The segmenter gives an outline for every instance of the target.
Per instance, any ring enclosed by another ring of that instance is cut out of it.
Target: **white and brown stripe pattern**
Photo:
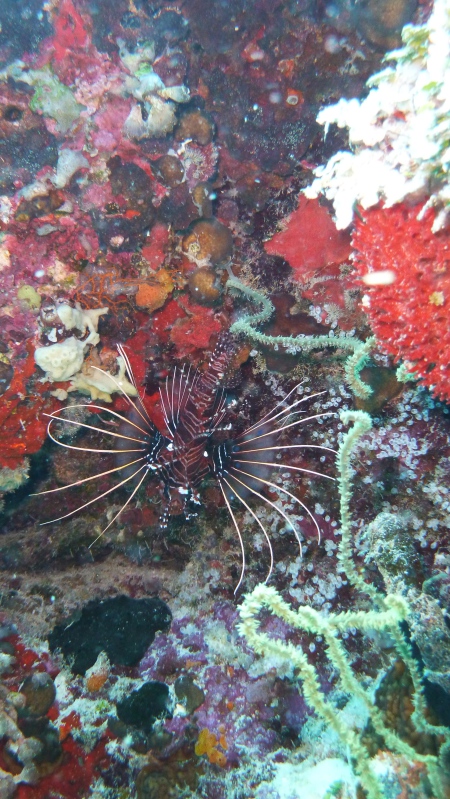
[[[276,511],[292,531],[301,550],[301,539],[296,526],[287,513],[264,493],[266,489],[280,492],[302,508],[314,525],[320,539],[319,525],[307,505],[288,489],[268,480],[272,472],[281,469],[334,480],[328,475],[308,468],[275,461],[276,453],[285,450],[319,450],[326,453],[335,453],[331,448],[307,444],[278,444],[280,433],[335,414],[326,412],[295,419],[306,401],[318,398],[318,394],[288,402],[297,386],[265,416],[242,433],[219,444],[214,444],[212,437],[226,415],[225,393],[223,383],[234,353],[234,341],[228,334],[224,334],[215,349],[205,372],[176,367],[173,376],[159,392],[166,429],[163,433],[157,429],[148,415],[143,397],[133,401],[124,395],[130,406],[126,416],[91,403],[63,408],[50,415],[48,432],[53,441],[63,447],[97,453],[111,452],[116,455],[116,467],[77,481],[72,484],[40,493],[48,494],[74,487],[113,474],[119,475],[119,482],[93,499],[52,521],[60,521],[85,508],[123,486],[131,486],[131,494],[100,535],[108,529],[133,499],[147,478],[155,475],[162,484],[165,506],[159,522],[163,528],[167,525],[174,491],[182,497],[186,517],[192,504],[200,504],[198,489],[208,474],[217,480],[237,534],[242,554],[242,569],[236,592],[243,581],[245,570],[245,552],[242,534],[231,501],[238,501],[260,527],[268,544],[270,555],[270,566],[266,582],[272,573],[274,558],[269,532],[248,502],[254,497]],[[111,450],[80,447],[66,443],[54,435],[54,426],[58,422],[111,436]],[[95,426],[69,417],[81,407],[93,411],[103,411],[111,416],[107,421],[97,415]],[[118,349],[125,360],[130,380],[135,384],[130,364],[123,348]]]

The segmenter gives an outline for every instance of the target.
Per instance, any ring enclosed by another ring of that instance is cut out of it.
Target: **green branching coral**
[[[350,503],[352,494],[351,472],[351,460],[357,440],[372,428],[370,417],[363,411],[348,411],[341,414],[342,422],[354,424],[345,434],[338,453],[338,464],[342,537],[339,550],[339,562],[349,581],[355,589],[370,596],[373,609],[366,611],[349,611],[326,615],[308,606],[293,610],[282,598],[274,588],[260,584],[244,600],[240,608],[240,632],[255,652],[284,659],[296,667],[306,701],[335,731],[350,753],[357,773],[369,799],[383,799],[382,788],[371,766],[369,755],[358,733],[343,722],[338,709],[322,690],[316,668],[301,648],[261,632],[258,614],[264,607],[294,628],[316,636],[322,636],[326,654],[339,678],[340,686],[347,694],[358,698],[366,708],[374,729],[384,740],[388,750],[425,764],[434,795],[438,799],[444,799],[440,763],[450,747],[450,732],[447,728],[430,725],[427,721],[419,671],[401,627],[411,611],[407,600],[399,594],[384,594],[365,582],[355,565],[352,556]],[[386,725],[382,714],[374,704],[371,695],[358,678],[351,665],[351,659],[338,636],[352,628],[364,634],[375,630],[389,633],[398,655],[409,669],[414,687],[414,710],[412,718],[417,730],[443,736],[445,740],[439,757],[419,754]]]
[[[360,373],[367,360],[369,352],[374,348],[375,338],[369,338],[366,343],[347,335],[334,336],[332,332],[327,335],[312,336],[300,335],[295,337],[287,336],[273,336],[262,333],[256,327],[268,321],[274,312],[274,307],[270,299],[261,292],[247,286],[236,278],[230,277],[227,282],[227,288],[237,289],[247,296],[252,302],[261,307],[260,311],[246,316],[236,321],[230,328],[230,332],[236,334],[243,334],[258,343],[276,349],[280,346],[285,348],[288,353],[293,354],[300,352],[307,353],[313,350],[331,348],[352,352],[346,362],[345,371],[347,380],[355,395],[366,400],[372,393],[372,389],[361,380]]]

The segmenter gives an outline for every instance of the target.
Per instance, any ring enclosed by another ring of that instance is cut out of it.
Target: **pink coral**
[[[322,321],[327,322],[327,307],[333,307],[335,318],[338,311],[340,329],[347,330],[358,325],[354,312],[352,296],[348,293],[356,287],[348,265],[351,249],[349,234],[345,231],[338,231],[329,210],[317,200],[308,200],[304,195],[300,195],[298,206],[281,224],[281,230],[273,235],[271,239],[265,242],[264,247],[267,253],[283,257],[289,264],[293,271],[292,280],[300,286],[302,297],[311,301],[314,306],[322,308]]]
[[[75,50],[84,49],[90,45],[90,38],[86,28],[86,22],[74,7],[72,0],[63,0],[58,9],[54,24],[55,33],[54,42],[55,60],[60,61]]]
[[[183,299],[169,301],[162,311],[155,313],[152,318],[152,326],[160,341],[173,343],[176,349],[176,357],[192,359],[192,355],[198,350],[208,349],[211,339],[223,329],[219,314],[215,314],[213,310],[192,302],[184,296]]]
[[[189,356],[197,349],[205,349],[209,347],[211,338],[221,332],[222,326],[212,309],[207,309],[201,306],[185,300],[184,299],[182,307],[189,314],[183,318],[176,320],[170,334],[170,339],[177,349],[178,356],[183,358]]]
[[[450,328],[448,322],[448,311],[450,300],[450,229],[445,229],[436,234],[430,230],[436,212],[430,210],[419,220],[420,206],[409,207],[402,203],[388,209],[380,207],[363,211],[363,218],[357,220],[353,237],[353,245],[356,251],[355,264],[360,276],[391,269],[393,281],[387,284],[372,286],[367,292],[369,300],[367,311],[375,333],[385,351],[392,355],[396,361],[405,360],[409,369],[419,375],[425,385],[431,389],[434,395],[444,400],[450,400]]]
[[[319,204],[318,200],[309,200],[301,194],[298,207],[287,219],[283,220],[283,226],[281,231],[276,233],[264,246],[267,253],[284,257],[288,262],[294,271],[296,280],[304,284],[320,270],[329,270],[330,266],[339,264],[348,259],[350,252],[350,243],[348,234],[342,231],[338,231],[328,210]]]
[[[29,390],[29,383],[35,372],[35,365],[33,351],[33,347],[29,342],[26,357],[19,359],[14,359],[14,375],[8,390],[3,394],[0,412],[0,424],[2,431],[2,441],[0,453],[0,468],[6,467],[13,469],[22,466],[24,457],[38,451],[42,446],[47,434],[47,423],[45,413],[51,413],[60,404],[46,392],[48,386],[34,380],[32,389]]]

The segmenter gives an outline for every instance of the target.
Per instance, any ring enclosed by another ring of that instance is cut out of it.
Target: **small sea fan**
[[[124,395],[130,408],[125,415],[91,403],[64,407],[49,416],[48,434],[54,442],[65,448],[102,454],[111,453],[116,456],[116,467],[41,494],[51,494],[116,473],[121,477],[118,483],[74,510],[44,524],[55,522],[69,517],[126,484],[132,488],[131,494],[100,535],[112,525],[134,498],[145,480],[155,475],[163,486],[164,509],[160,519],[161,527],[166,527],[175,493],[182,498],[185,515],[189,516],[191,506],[201,504],[199,489],[206,477],[213,476],[218,483],[238,536],[242,554],[242,569],[236,592],[245,574],[245,552],[241,530],[231,503],[237,500],[249,512],[261,529],[269,547],[271,564],[266,581],[273,571],[273,551],[268,531],[249,503],[254,496],[274,509],[293,531],[301,552],[302,548],[298,530],[286,512],[264,494],[265,487],[281,492],[304,510],[313,523],[320,540],[320,528],[313,514],[301,500],[285,488],[272,482],[268,477],[277,469],[289,470],[333,480],[331,476],[306,468],[275,461],[277,452],[287,450],[319,450],[334,453],[329,447],[309,444],[279,444],[280,436],[285,431],[321,418],[336,415],[331,412],[323,412],[296,419],[305,402],[318,397],[320,393],[289,402],[298,385],[264,417],[244,431],[217,444],[213,435],[231,426],[221,426],[227,412],[223,382],[234,352],[234,343],[230,335],[223,335],[216,347],[205,373],[185,367],[176,369],[160,390],[160,400],[166,429],[162,433],[148,416],[143,396],[133,400]],[[56,422],[105,434],[111,437],[112,449],[91,449],[66,443],[52,433]],[[107,412],[110,416],[108,428],[92,425],[67,416],[80,408]],[[126,351],[119,345],[119,353],[125,360],[130,380],[137,389]]]

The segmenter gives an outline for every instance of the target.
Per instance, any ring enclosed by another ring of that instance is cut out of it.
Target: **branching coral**
[[[372,88],[365,100],[343,100],[320,111],[318,121],[327,128],[332,123],[349,128],[349,136],[355,152],[339,152],[324,166],[316,170],[316,180],[305,193],[309,197],[315,197],[322,191],[335,205],[337,228],[344,228],[351,224],[355,202],[366,209],[383,200],[387,208],[409,197],[427,197],[429,204],[442,206],[434,222],[433,230],[440,230],[445,224],[449,199],[448,173],[449,168],[450,42],[450,15],[447,0],[436,0],[431,16],[426,24],[419,26],[406,25],[402,31],[403,47],[387,55],[386,60],[396,62],[394,67],[390,67],[372,77],[368,83]]]
[[[351,457],[358,439],[372,427],[370,417],[362,411],[346,411],[341,416],[343,423],[355,422],[353,427],[345,434],[338,453],[338,463],[342,536],[339,552],[339,561],[350,583],[359,591],[369,594],[374,606],[370,611],[350,611],[325,615],[308,606],[303,606],[295,611],[285,602],[275,589],[265,585],[258,585],[244,600],[240,609],[240,631],[250,646],[259,654],[274,655],[295,665],[298,670],[304,696],[308,703],[336,732],[351,754],[362,785],[370,799],[382,799],[383,793],[377,777],[372,769],[368,754],[358,734],[342,721],[336,705],[328,699],[320,684],[317,671],[302,649],[261,631],[257,615],[264,607],[292,627],[323,638],[327,656],[339,677],[341,687],[348,694],[357,698],[366,708],[374,729],[383,738],[388,750],[425,764],[435,796],[443,799],[444,791],[440,771],[444,754],[450,745],[450,733],[447,728],[430,725],[426,720],[419,671],[401,627],[402,622],[407,619],[410,609],[405,598],[397,594],[382,594],[374,586],[367,584],[359,573],[352,559],[350,503],[351,497]],[[445,742],[442,747],[439,759],[432,755],[419,754],[386,725],[383,715],[373,703],[370,693],[361,683],[352,667],[350,658],[338,636],[351,628],[367,633],[374,630],[389,632],[398,654],[408,668],[414,685],[414,710],[412,718],[418,731],[425,731],[444,736]]]
[[[2,739],[6,741],[5,750],[6,754],[13,758],[16,765],[14,774],[0,767],[0,796],[4,799],[12,799],[16,792],[16,786],[21,783],[35,783],[38,777],[38,772],[34,760],[42,750],[42,743],[36,737],[25,737],[17,724],[18,718],[18,711],[21,707],[21,701],[25,698],[19,693],[9,692],[4,684],[0,691],[0,732]],[[8,668],[8,664],[3,660],[2,667]]]
[[[274,311],[274,307],[270,299],[261,292],[251,288],[234,277],[230,277],[227,283],[227,288],[238,289],[243,293],[253,302],[261,306],[261,311],[245,316],[233,323],[229,331],[234,334],[242,334],[259,343],[276,349],[280,346],[285,347],[287,352],[293,354],[300,352],[306,353],[318,349],[330,348],[341,349],[352,353],[346,363],[345,370],[347,379],[354,393],[358,396],[365,399],[372,393],[372,389],[361,380],[360,373],[374,344],[375,339],[371,338],[364,342],[347,335],[334,336],[332,330],[328,335],[312,336],[300,335],[295,337],[287,336],[273,336],[262,333],[257,330],[257,326],[269,320]]]

